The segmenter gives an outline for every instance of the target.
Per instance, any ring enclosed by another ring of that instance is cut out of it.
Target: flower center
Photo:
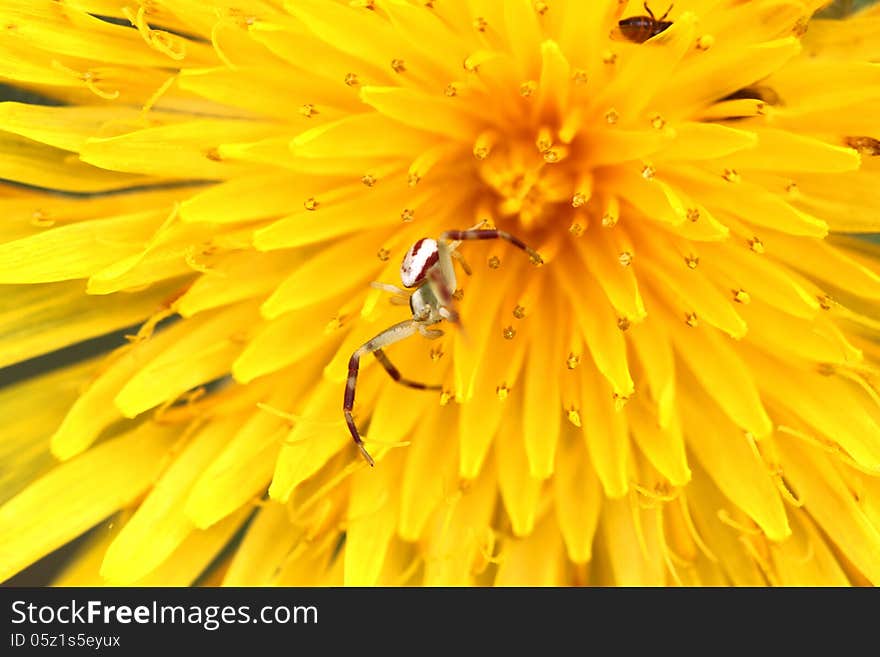
[[[559,204],[571,204],[572,182],[570,171],[562,163],[567,153],[564,146],[554,144],[544,130],[530,136],[524,136],[496,144],[488,157],[481,159],[480,154],[474,153],[480,161],[478,168],[480,178],[490,188],[498,216],[508,218],[517,218],[524,229],[529,230],[541,227],[557,212]]]

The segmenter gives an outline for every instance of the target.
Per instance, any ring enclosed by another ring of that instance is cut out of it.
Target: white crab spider
[[[412,318],[389,327],[358,348],[350,357],[343,407],[346,422],[353,439],[368,463],[373,467],[374,461],[366,449],[352,416],[360,358],[366,353],[372,353],[396,382],[416,389],[439,390],[440,386],[421,383],[403,377],[382,350],[386,347],[418,333],[429,339],[434,339],[444,335],[442,330],[430,327],[444,320],[458,324],[459,318],[453,303],[453,295],[456,289],[456,278],[452,259],[460,257],[456,250],[463,240],[504,239],[527,253],[534,264],[540,265],[543,261],[538,253],[516,237],[500,229],[474,229],[445,231],[438,240],[423,238],[414,243],[406,253],[401,266],[401,281],[405,288],[414,290],[408,295]],[[377,283],[375,287],[403,295],[409,292],[390,285]]]

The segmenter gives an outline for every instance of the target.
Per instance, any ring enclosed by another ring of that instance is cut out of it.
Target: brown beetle
[[[642,43],[659,34],[669,28],[674,22],[665,20],[669,14],[673,6],[672,4],[663,15],[657,20],[646,1],[644,7],[648,15],[627,17],[618,22],[618,26],[621,34],[628,40],[637,43]]]

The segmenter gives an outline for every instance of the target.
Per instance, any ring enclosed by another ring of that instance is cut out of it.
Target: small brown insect
[[[880,140],[866,136],[851,136],[845,138],[844,143],[848,146],[857,150],[863,155],[870,156],[880,156]]]
[[[627,40],[637,43],[643,43],[666,30],[674,23],[665,19],[669,14],[673,6],[672,4],[663,15],[657,20],[646,1],[644,7],[648,15],[626,17],[618,22],[618,26],[621,33]]]

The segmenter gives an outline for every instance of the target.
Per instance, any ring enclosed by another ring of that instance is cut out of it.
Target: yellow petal
[[[341,182],[334,178],[320,181],[285,171],[246,175],[208,187],[190,196],[180,206],[180,219],[186,222],[230,223],[243,222],[282,215],[303,204],[309,197],[318,197],[323,192]]]
[[[833,231],[861,233],[877,231],[876,209],[880,200],[880,189],[876,184],[876,171],[870,170],[865,161],[860,171],[835,176],[835,185],[827,185],[827,175],[815,174],[802,174],[797,177],[797,193],[792,196],[791,204],[823,219]]]
[[[325,41],[308,30],[308,22],[303,23],[284,14],[284,18],[278,17],[270,21],[258,21],[249,27],[247,34],[254,42],[263,45],[270,52],[295,69],[297,77],[302,77],[305,81],[316,77],[321,82],[329,81],[330,85],[343,88],[339,94],[339,100],[344,103],[346,91],[351,103],[357,103],[357,93],[343,84],[346,74],[354,72],[362,79],[373,81],[390,80],[390,58],[373,63],[367,61],[357,53],[352,56],[336,47],[336,41]],[[302,52],[310,53],[309,62],[303,59]],[[310,61],[321,61],[321,66],[310,66]],[[212,23],[217,20],[213,17],[209,18]],[[320,90],[328,88],[321,84]]]
[[[731,504],[713,484],[711,479],[695,462],[693,479],[687,490],[687,507],[692,515],[696,531],[711,552],[712,557],[725,572],[733,584],[739,586],[763,586],[767,583],[756,563],[750,558],[741,541],[742,537],[732,527],[721,520],[720,512],[729,512]]]
[[[750,327],[745,342],[759,345],[762,350],[772,353],[787,353],[801,359],[807,359],[815,363],[838,364],[854,364],[864,361],[862,352],[848,341],[846,337],[836,325],[826,317],[819,317],[812,322],[793,318],[764,303],[752,303],[742,311]],[[798,335],[798,340],[792,340],[791,335]]]
[[[814,447],[798,443],[793,439],[779,442],[783,470],[805,508],[848,559],[876,586],[880,580],[880,568],[876,556],[880,551],[880,530],[870,522],[839,475],[835,472],[827,456]]]
[[[599,95],[598,106],[607,106],[606,98],[616,99],[618,109],[623,117],[633,117],[648,104],[657,93],[662,92],[669,83],[684,56],[693,46],[696,15],[686,10],[678,16],[669,28],[653,39],[651,45],[647,47],[631,49],[621,68]]]
[[[425,150],[434,145],[430,134],[402,126],[399,122],[376,113],[365,113],[351,116],[305,131],[293,139],[291,146],[292,152],[296,157],[313,158],[335,158],[340,159],[412,156]]]
[[[124,417],[112,400],[125,383],[149,361],[184,335],[183,326],[179,324],[159,333],[148,340],[139,341],[121,348],[105,361],[93,379],[82,390],[51,439],[52,454],[63,460],[78,454],[89,446],[105,428]]]
[[[0,579],[4,580],[82,533],[114,511],[132,502],[151,485],[164,463],[164,456],[179,428],[145,423],[130,433],[102,444],[72,461],[59,465],[0,508]]]
[[[696,313],[699,320],[703,320],[737,339],[745,335],[748,326],[734,309],[730,296],[722,294],[703,272],[686,268],[684,262],[672,264],[667,250],[662,256],[660,251],[656,251],[657,257],[641,258],[641,265],[650,276],[657,281],[657,292],[666,297],[666,305],[681,311],[681,319],[668,317],[667,321],[673,326],[684,322],[686,313]],[[658,264],[657,259],[668,260],[662,265]]]
[[[670,141],[672,136],[671,132],[645,129],[639,130],[629,130],[617,125],[609,126],[599,124],[590,136],[591,142],[589,150],[583,155],[583,165],[586,169],[650,158],[662,151]]]
[[[360,96],[363,102],[377,110],[382,115],[409,127],[441,134],[445,138],[465,142],[470,141],[479,127],[477,120],[461,110],[459,101],[454,98],[448,98],[438,89],[435,96],[430,96],[419,91],[397,87],[380,87],[366,86],[361,89]]]
[[[654,412],[645,402],[634,401],[628,408],[627,418],[632,436],[642,451],[655,468],[675,487],[683,486],[691,479],[691,472],[688,465],[680,422],[677,414],[671,415],[666,426],[662,426]]]
[[[160,565],[185,539],[196,527],[184,513],[183,503],[197,477],[241,425],[241,419],[234,417],[212,422],[192,438],[190,442],[163,474],[151,491],[109,546],[101,567],[101,575],[114,585],[125,585],[137,581]]]
[[[616,583],[622,586],[666,586],[665,566],[662,559],[656,523],[649,511],[640,509],[637,501],[631,496],[623,499],[609,500],[605,503],[602,524],[603,533],[607,546]]]
[[[601,482],[606,496],[613,498],[619,498],[626,494],[629,487],[629,471],[630,447],[626,413],[622,410],[616,410],[611,388],[603,379],[585,367],[582,373],[583,400],[581,414],[583,418],[583,427],[590,458]]]
[[[682,322],[671,332],[677,351],[701,385],[736,424],[759,438],[769,435],[773,426],[762,402],[758,386],[763,380],[747,366],[738,350],[728,337],[720,334],[710,327],[700,326],[690,328]]]
[[[229,439],[221,452],[210,464],[205,467],[189,492],[184,508],[185,513],[199,529],[210,527],[263,493],[271,475],[281,442],[287,430],[282,419],[267,411],[255,410],[249,420]],[[266,401],[273,408],[281,400],[279,395]],[[299,392],[293,389],[294,396]]]
[[[275,500],[286,501],[296,487],[320,469],[332,457],[345,447],[351,450],[352,460],[358,457],[351,438],[346,429],[341,407],[345,388],[323,378],[302,411],[302,420],[295,425],[283,442],[275,467],[275,471],[269,491],[270,497]],[[355,408],[355,413],[360,408],[370,408],[372,400],[380,383],[387,383],[387,377],[384,372],[364,372],[358,380],[357,398],[359,403]],[[372,444],[365,438],[368,449]]]
[[[555,505],[557,518],[567,549],[569,558],[576,563],[583,563],[592,559],[592,544],[603,502],[601,486],[589,459],[582,437],[572,428],[566,428],[557,456],[556,471],[553,481]]]
[[[504,551],[504,559],[499,568],[494,582],[494,586],[559,586],[564,582],[562,569],[564,548],[562,540],[555,522],[548,516],[540,522],[533,533],[529,536],[511,541]]]
[[[455,23],[443,19],[441,9],[435,6],[431,12],[425,12],[421,6],[396,1],[383,7],[396,31],[407,43],[406,44],[425,58],[426,76],[431,76],[436,69],[437,75],[445,75],[459,74],[460,64],[470,53],[462,35],[454,29]],[[443,42],[443,51],[449,55],[438,62],[436,45]],[[464,8],[447,8],[447,10],[456,11]],[[432,68],[427,69],[428,62]]]
[[[141,213],[84,221],[49,229],[35,235],[0,245],[0,283],[39,283],[84,278],[108,265],[139,251],[140,247],[167,216],[167,211],[149,211]]]
[[[411,390],[396,384],[380,372],[380,389],[371,415],[369,429],[371,437],[383,444],[392,445],[401,441],[411,441],[416,428],[420,424],[426,407],[437,403],[437,393],[417,390]],[[417,338],[409,342],[398,345],[387,354],[399,371],[408,378],[430,385],[435,384],[443,378],[443,363],[430,360],[427,346]]]
[[[119,129],[130,124],[143,123],[143,115],[138,109],[113,106],[90,106],[42,107],[38,105],[10,102],[0,103],[0,129],[57,148],[69,151],[78,151],[91,136],[106,136],[105,132],[114,132],[114,125]]]
[[[362,469],[351,477],[351,501],[348,508],[349,522],[347,529],[344,558],[345,564],[345,586],[375,586],[381,572],[386,553],[397,526],[400,498],[393,494],[394,483],[400,479],[403,456],[398,449],[382,461],[378,469]]]
[[[295,122],[304,127],[312,127],[311,119],[316,118],[322,121],[340,116],[337,107],[354,106],[353,98],[343,84],[333,84],[314,76],[288,75],[272,63],[268,66],[243,66],[232,69],[225,66],[216,68],[183,70],[178,80],[179,87],[222,104],[242,108],[242,114],[252,113],[258,116],[269,117],[287,122]],[[317,113],[312,117],[299,111],[304,105],[311,105]],[[282,103],[277,102],[280,97],[286,100]]]
[[[700,267],[705,268],[717,282],[724,281],[731,290],[745,289],[753,298],[759,299],[780,310],[797,317],[812,319],[819,311],[819,304],[816,298],[806,290],[782,267],[748,250],[745,245],[733,245],[729,243],[705,244],[700,251]]]
[[[298,267],[279,285],[271,296],[262,304],[261,311],[266,318],[272,319],[287,311],[299,309],[320,301],[334,297],[351,288],[362,288],[365,282],[378,271],[378,260],[362,258],[362,253],[375,253],[383,243],[382,236],[368,232],[364,234],[356,234],[340,241],[324,249]],[[345,271],[345,276],[328,276],[328,272],[338,272]]]
[[[683,421],[689,447],[696,455],[704,469],[723,493],[739,508],[751,517],[771,540],[778,541],[787,538],[791,533],[782,499],[769,473],[768,468],[749,445],[749,438],[742,431],[725,419],[721,412],[708,402],[687,397],[682,399]]]
[[[536,519],[537,510],[541,495],[542,481],[531,474],[526,448],[523,442],[521,419],[514,413],[508,413],[503,416],[500,431],[500,439],[495,442],[495,450],[500,492],[503,503],[511,522],[513,533],[517,536],[525,536],[532,532]],[[513,400],[521,399],[521,395],[514,395]]]
[[[301,532],[296,531],[290,520],[289,508],[285,505],[269,501],[260,508],[251,523],[232,559],[223,582],[223,586],[268,586],[272,584],[277,571],[288,556],[295,543],[301,538]]]
[[[626,349],[626,343],[622,332],[618,327],[617,318],[604,300],[597,284],[589,277],[579,277],[577,285],[563,270],[557,270],[558,274],[557,278],[566,294],[571,298],[585,299],[582,303],[574,304],[574,311],[578,318],[583,337],[599,371],[611,383],[614,393],[627,397],[635,389],[629,370]],[[589,304],[588,299],[594,301]]]
[[[685,221],[686,212],[680,200],[669,186],[656,178],[646,179],[643,173],[646,167],[645,163],[630,163],[626,165],[614,168],[609,176],[606,189],[620,198],[624,199],[649,220],[671,226],[677,226]]]
[[[553,474],[557,442],[559,437],[563,410],[560,397],[560,372],[563,360],[560,347],[562,323],[555,326],[545,326],[544,330],[539,331],[533,326],[527,349],[524,392],[522,427],[530,475],[536,479],[547,479]]]
[[[0,408],[4,409],[5,420],[0,426],[0,460],[4,465],[0,472],[0,503],[4,502],[52,467],[55,463],[49,451],[48,438],[60,422],[67,410],[82,388],[94,374],[98,364],[92,359],[67,367],[60,367],[46,374],[30,377],[0,389]]]
[[[762,185],[749,183],[746,177],[740,183],[726,181],[721,170],[715,175],[702,171],[679,169],[670,173],[670,178],[674,179],[690,190],[692,194],[711,210],[717,213],[731,213],[752,225],[773,230],[785,232],[796,236],[817,237],[821,238],[827,235],[830,225],[821,218],[800,210],[780,194],[773,193]],[[734,206],[729,204],[731,185],[736,185],[739,189],[735,191],[737,202]],[[760,174],[752,174],[760,182]]]
[[[195,190],[193,186],[183,186],[171,189],[154,189],[142,190],[135,194],[123,192],[87,196],[83,198],[72,198],[56,194],[33,191],[6,195],[0,199],[0,211],[6,220],[0,226],[0,239],[4,242],[45,232],[47,228],[61,226],[98,217],[111,217],[124,216],[152,209],[161,209],[167,219],[169,210],[178,201]]]
[[[814,370],[793,370],[782,366],[767,355],[752,353],[750,358],[762,374],[758,381],[762,388],[762,393],[776,404],[791,411],[803,421],[839,445],[859,464],[872,470],[880,470],[880,445],[876,439],[880,432],[874,399],[868,399],[850,381],[836,376],[825,376]],[[798,384],[796,393],[788,392],[787,382],[793,374],[797,376]]]
[[[693,59],[690,66],[681,71],[664,85],[658,95],[657,109],[662,115],[685,114],[692,108],[700,107],[750,85],[778,69],[801,51],[801,45],[795,37],[789,37],[750,45],[740,50],[735,50],[736,56],[731,56],[731,51],[720,48],[713,48]]]
[[[497,484],[494,473],[490,466],[473,482],[453,496],[447,503],[437,508],[426,530],[427,538],[423,586],[461,586],[474,584],[474,576],[480,574],[494,557],[495,542],[492,522],[497,500]]]
[[[848,586],[850,583],[825,538],[817,529],[807,513],[801,512],[791,514],[794,520],[792,524],[793,534],[789,539],[781,543],[774,543],[770,545],[774,565],[783,586]]]
[[[458,427],[460,447],[460,476],[467,480],[475,479],[479,474],[500,425],[503,415],[517,410],[506,395],[516,386],[528,346],[523,340],[493,339],[487,341],[484,354],[477,359],[475,375],[473,382],[473,396],[460,406]],[[459,354],[456,350],[455,361],[459,360]],[[504,313],[503,304],[499,312]],[[475,336],[469,336],[469,342]]]
[[[295,546],[294,551],[285,561],[278,573],[274,584],[280,586],[342,586],[343,582],[344,559],[333,558],[342,537],[330,535],[329,539],[309,542],[302,541]]]
[[[197,325],[191,325],[189,331],[160,354],[142,366],[114,397],[114,402],[125,417],[133,417],[146,410],[171,399],[200,384],[206,383],[228,372],[232,362],[241,350],[239,334],[249,326],[256,311],[256,305],[246,303],[230,307],[208,317]]]
[[[538,101],[535,108],[540,112],[551,112],[561,116],[568,108],[571,73],[571,68],[564,52],[556,41],[546,40],[540,44],[541,56],[541,70],[538,82]]]
[[[212,120],[198,120],[137,130],[115,137],[90,139],[79,152],[83,161],[105,169],[169,177],[204,179],[226,179],[251,173],[253,167],[222,159],[217,149],[221,144],[233,142],[248,142],[268,136],[274,129],[267,123],[216,119]]]
[[[158,286],[137,294],[109,297],[91,297],[84,294],[83,282],[64,282],[44,285],[6,286],[3,291],[9,310],[0,311],[0,326],[4,327],[0,335],[0,367],[31,358],[77,342],[105,334],[133,325],[156,311],[173,292],[174,285]]]
[[[875,63],[858,59],[854,54],[855,43],[848,43],[846,58],[800,58],[776,73],[768,81],[786,103],[786,110],[790,112],[806,111],[833,114],[839,113],[840,109],[866,98],[877,98],[877,85],[880,78]],[[841,35],[850,21],[835,22],[835,30]],[[827,81],[822,85],[813,84],[817,78]],[[868,43],[872,40],[861,36],[857,39]]]
[[[437,436],[437,429],[447,423],[454,423],[454,408],[450,405],[440,408],[432,403],[423,408],[423,418],[412,438],[412,443],[407,449],[406,460],[403,477],[399,489],[401,504],[398,532],[401,538],[408,541],[414,541],[420,538],[433,511],[455,492],[458,483],[457,476],[458,453],[455,441],[444,440],[442,436]]]
[[[206,530],[198,530],[191,532],[175,551],[156,569],[135,584],[141,587],[174,586],[179,587],[198,585],[201,578],[207,575],[206,570],[222,555],[224,550],[241,530],[244,522],[252,511],[247,507],[241,509]]]
[[[128,511],[120,511],[101,523],[97,524],[97,531],[89,532],[82,540],[81,544],[53,579],[52,586],[60,587],[103,586],[105,582],[99,573],[101,562],[109,544],[118,533],[120,526],[130,514]]]
[[[567,54],[573,66],[584,68],[591,77],[599,68],[604,66],[598,52],[606,43],[607,26],[614,23],[612,18],[619,10],[619,3],[612,0],[597,0],[587,3],[565,3],[558,7],[558,11],[548,12],[543,19],[553,21],[558,30],[557,38],[563,52]]]
[[[880,299],[880,275],[870,268],[874,264],[870,259],[861,257],[858,251],[859,244],[851,239],[835,237],[831,242],[794,240],[787,236],[780,235],[772,237],[771,248],[773,254],[809,276],[829,283],[848,292],[870,299]]]
[[[281,280],[292,262],[297,260],[296,256],[286,253],[265,254],[258,259],[253,258],[251,253],[232,253],[215,259],[208,268],[175,303],[175,307],[182,316],[189,317],[203,311],[253,298],[263,298],[269,294]]]
[[[730,155],[739,151],[752,148],[759,142],[754,132],[711,123],[684,122],[675,126],[675,137],[654,159],[661,162],[665,160],[676,161],[691,161],[717,158]]]
[[[634,324],[644,319],[646,312],[635,273],[631,267],[621,265],[620,257],[623,252],[632,254],[616,235],[611,235],[608,230],[596,229],[588,234],[586,239],[576,241],[583,259],[619,316],[629,319]]]
[[[315,198],[317,209],[311,210],[301,206],[292,213],[256,231],[254,235],[254,246],[261,251],[295,247],[321,242],[362,231],[367,227],[374,230],[390,226],[398,226],[401,222],[401,216],[406,210],[419,217],[427,213],[434,215],[453,211],[463,200],[461,194],[449,189],[442,190],[421,189],[405,197],[400,193],[405,181],[392,176],[375,189],[370,189],[361,184],[351,187],[344,187]]]
[[[657,404],[658,421],[661,427],[667,427],[672,420],[672,416],[675,411],[676,383],[674,355],[671,342],[661,318],[649,316],[648,320],[631,328],[631,343],[642,365],[643,375],[649,389],[652,400]]]
[[[244,349],[232,364],[232,372],[237,381],[246,383],[266,374],[277,371],[310,355],[316,350],[326,351],[325,347],[334,341],[334,336],[326,330],[337,304],[330,302],[286,314],[260,327]],[[296,336],[295,340],[291,340],[291,336]]]
[[[755,132],[759,142],[755,148],[738,152],[723,159],[725,165],[741,171],[753,169],[768,170],[775,172],[797,172],[802,171],[836,173],[858,170],[861,159],[854,149],[829,144],[814,138],[798,135],[788,131],[763,128],[757,128]]]
[[[286,9],[298,19],[305,27],[322,41],[332,44],[338,49],[353,56],[355,61],[362,60],[382,68],[396,56],[395,49],[400,40],[389,24],[361,8],[344,5],[329,5],[319,0],[300,0],[295,3],[286,3]],[[301,54],[297,59],[302,62]]]
[[[133,66],[170,66],[173,60],[160,52],[146,48],[137,32],[124,26],[101,20],[73,6],[64,12],[51,11],[52,7],[44,2],[15,4],[5,9],[0,15],[4,24],[16,24],[15,36],[32,47],[40,48],[50,44],[54,52],[78,57]]]

